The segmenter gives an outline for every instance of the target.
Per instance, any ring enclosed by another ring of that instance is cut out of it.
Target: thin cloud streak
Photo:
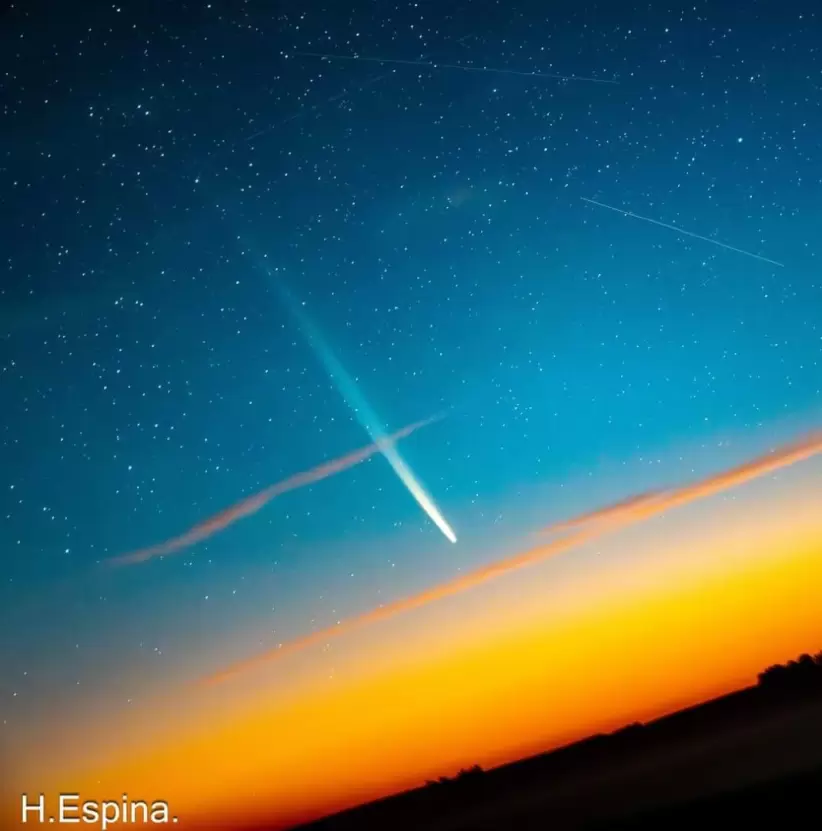
[[[209,685],[219,683],[239,673],[315,644],[322,643],[333,637],[344,634],[354,629],[389,618],[401,613],[413,610],[436,601],[465,591],[512,570],[535,563],[579,545],[599,534],[581,531],[565,538],[552,541],[510,558],[492,563],[474,571],[415,595],[386,604],[364,613],[344,620],[338,624],[293,640],[273,649],[236,664],[223,671],[205,679],[203,683]]]
[[[540,536],[557,533],[563,533],[582,526],[621,518],[631,512],[640,510],[647,506],[655,504],[658,499],[668,493],[668,491],[652,490],[641,494],[631,496],[605,507],[586,512],[569,519],[554,524],[538,532]]]
[[[733,488],[780,469],[805,460],[822,453],[822,431],[816,431],[721,473],[682,487],[648,491],[632,496],[606,507],[582,514],[572,519],[556,523],[543,530],[541,534],[562,533],[585,524],[611,520],[619,522],[635,522],[691,502]]]
[[[420,429],[442,419],[444,415],[439,415],[411,424],[386,437],[336,459],[328,461],[306,471],[295,474],[245,499],[199,523],[180,535],[158,544],[107,560],[110,565],[120,566],[145,562],[156,557],[173,554],[207,539],[239,520],[255,513],[273,499],[286,493],[315,483],[346,470],[377,454]]]
[[[544,533],[554,534],[567,529],[578,528],[575,532],[532,548],[526,552],[500,560],[407,598],[401,599],[345,620],[336,625],[287,642],[280,647],[235,664],[205,679],[201,683],[209,685],[222,682],[239,673],[360,627],[380,621],[462,592],[500,576],[568,551],[603,535],[683,505],[724,491],[822,453],[822,430],[808,435],[740,465],[683,487],[659,491],[652,491],[625,499],[599,510],[580,515],[576,518],[549,526]]]

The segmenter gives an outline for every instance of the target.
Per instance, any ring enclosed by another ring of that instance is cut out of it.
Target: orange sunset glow
[[[122,792],[133,798],[166,800],[183,828],[213,827],[217,817],[228,826],[262,818],[283,826],[406,788],[474,763],[491,766],[634,721],[650,718],[752,682],[764,666],[820,644],[822,617],[817,588],[822,574],[822,517],[818,510],[818,464],[812,462],[781,480],[767,481],[729,501],[717,497],[601,539],[559,559],[543,563],[391,620],[342,637],[338,649],[308,648],[309,675],[295,673],[297,656],[288,657],[266,669],[250,670],[225,683],[229,698],[251,688],[256,695],[229,717],[201,712],[195,725],[175,731],[172,713],[197,707],[202,688],[181,688],[165,703],[164,730],[124,756],[110,751],[84,772],[63,770],[50,785],[55,790],[80,792],[87,798]],[[266,705],[265,687],[294,684],[293,694]],[[600,568],[569,572],[560,568],[581,557],[597,560]],[[102,724],[95,730],[116,735],[118,724]]]

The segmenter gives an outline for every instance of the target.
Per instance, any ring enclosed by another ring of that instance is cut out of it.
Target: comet
[[[400,454],[394,443],[390,442],[381,421],[360,390],[355,381],[342,364],[305,310],[304,303],[299,302],[279,278],[266,268],[268,274],[288,310],[335,386],[373,442],[380,447],[380,451],[407,490],[433,523],[452,544],[457,542],[456,534],[422,484]]]

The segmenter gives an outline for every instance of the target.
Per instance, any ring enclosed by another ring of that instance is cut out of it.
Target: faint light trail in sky
[[[461,65],[436,61],[383,58],[369,56],[322,53],[303,51],[296,51],[292,54],[299,56],[319,58],[328,61],[349,61],[375,63],[383,65],[387,64],[425,67],[433,69],[445,69],[479,73],[486,73],[568,81],[576,81],[615,85],[620,83],[616,80],[572,75],[565,75],[535,71],[523,71],[494,67]]]
[[[317,327],[305,311],[303,305],[297,300],[279,277],[266,266],[266,271],[288,309],[293,316],[306,339],[344,399],[373,441],[380,444],[380,451],[409,492],[436,526],[452,544],[458,541],[455,533],[423,486],[400,454],[395,444],[387,440],[388,435],[376,413],[368,403],[354,380],[336,356]]]
[[[783,263],[772,260],[760,255],[729,245],[718,240],[703,236],[687,230],[613,206],[590,198],[580,197],[583,201],[621,214],[627,217],[638,219],[714,245],[779,267],[784,267]]]

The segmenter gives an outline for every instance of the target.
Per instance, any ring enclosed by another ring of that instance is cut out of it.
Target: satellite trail
[[[390,59],[355,55],[345,55],[295,51],[294,55],[331,60],[392,64],[425,67],[435,69],[449,69],[470,72],[477,72],[559,80],[597,83],[615,85],[620,82],[614,80],[540,72],[529,72],[498,68],[471,66],[421,60]]]
[[[379,445],[381,452],[406,488],[435,525],[452,544],[457,542],[456,535],[431,498],[399,453],[394,443],[390,441],[379,419],[358,388],[354,380],[340,362],[301,305],[284,284],[266,266],[266,271],[301,330],[331,379],[358,420],[368,433],[374,443]]]
[[[582,200],[591,204],[611,210],[629,217],[636,218],[674,231],[684,235],[710,243],[730,251],[736,252],[767,263],[780,267],[785,267],[783,263],[777,262],[756,254],[724,243],[714,239],[708,238],[663,222],[636,214],[589,198],[581,197]]]

